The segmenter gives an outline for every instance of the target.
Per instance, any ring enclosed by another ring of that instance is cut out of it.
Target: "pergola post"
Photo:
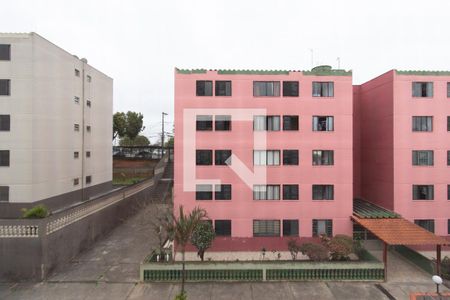
[[[386,283],[387,279],[387,243],[385,242],[383,242],[383,255],[384,271],[384,280]]]
[[[437,275],[441,276],[440,272],[441,258],[441,245],[439,244],[437,245],[436,246],[436,271]]]

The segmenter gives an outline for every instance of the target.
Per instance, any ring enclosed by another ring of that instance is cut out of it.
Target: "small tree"
[[[295,261],[297,259],[298,253],[300,250],[300,248],[295,239],[290,239],[288,242],[288,249],[291,255],[292,259],[293,260]]]
[[[330,253],[332,261],[333,260],[347,260],[349,259],[349,255],[353,252],[353,246],[354,246],[352,238],[346,235],[339,234],[330,239],[329,238],[325,239],[326,238],[322,239],[322,240],[324,244],[328,249]]]
[[[35,219],[40,218],[44,218],[48,216],[49,214],[49,212],[46,206],[41,204],[28,209],[23,208],[22,210],[23,216],[21,217],[26,218]]]
[[[206,221],[203,221],[198,224],[195,228],[192,235],[191,240],[192,245],[193,245],[197,248],[198,252],[198,256],[200,257],[201,261],[204,261],[204,254],[207,249],[210,248],[213,241],[215,237],[215,234],[212,226],[210,222]]]
[[[301,245],[299,249],[302,254],[308,256],[309,259],[313,261],[325,261],[329,259],[329,254],[327,248],[321,244],[309,243],[305,243]]]

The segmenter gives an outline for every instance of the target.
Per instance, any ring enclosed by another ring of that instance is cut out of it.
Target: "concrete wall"
[[[231,75],[219,74],[215,71],[208,71],[203,74],[175,74],[175,163],[174,206],[183,205],[189,210],[196,206],[200,206],[206,209],[211,219],[232,219],[232,237],[249,237],[253,235],[252,220],[257,219],[299,219],[299,234],[303,237],[312,236],[312,219],[333,219],[333,228],[334,234],[340,233],[351,234],[352,226],[349,217],[352,213],[353,184],[352,133],[353,112],[352,101],[352,76],[307,76],[300,72],[291,72],[287,75]],[[195,138],[195,149],[230,149],[243,163],[250,173],[262,167],[253,167],[253,149],[299,149],[299,166],[267,166],[267,184],[299,184],[299,200],[286,200],[264,201],[253,200],[252,190],[236,172],[227,166],[195,166],[195,150],[190,157],[184,157],[188,144]],[[195,131],[195,117],[191,120],[184,119],[184,113],[190,109],[198,109],[197,114],[228,114],[227,109],[240,113],[249,110],[258,109],[265,110],[265,115],[299,115],[299,131],[287,131],[267,132],[267,144],[265,148],[259,148],[254,145],[254,135],[259,136],[253,130],[253,113],[247,121],[232,119],[232,131]],[[195,190],[190,189],[184,181],[184,170],[198,179],[208,180],[216,179],[225,184],[232,184],[232,201],[195,201]],[[253,80],[258,81],[300,81],[300,97],[253,97]],[[232,80],[232,97],[196,97],[196,80]],[[335,191],[334,201],[312,201],[312,184],[333,184]],[[334,81],[335,93],[334,97],[312,97],[312,81]],[[312,132],[312,119],[314,115],[334,116],[334,132]],[[334,150],[334,166],[312,166],[312,150]],[[223,110],[224,113],[212,112],[213,109]]]
[[[11,79],[11,96],[0,97],[0,114],[11,114],[11,131],[0,133],[0,144],[2,149],[10,151],[10,167],[0,167],[0,185],[10,186],[9,203],[28,203],[55,197],[59,195],[81,190],[85,184],[85,176],[92,175],[90,187],[112,181],[112,79],[87,64],[81,60],[34,33],[30,34],[0,34],[0,43],[11,44],[11,61],[0,61],[0,77]],[[80,132],[74,132],[74,124],[79,124]],[[79,159],[74,158],[74,151],[79,151]],[[74,178],[79,178],[80,184],[74,185]],[[80,70],[80,77],[75,76],[75,69]],[[86,159],[86,151],[91,151],[91,157]],[[93,81],[87,82],[86,75],[90,75]],[[92,128],[90,133],[85,130],[88,124]],[[78,105],[74,100],[75,95],[80,99]],[[90,108],[86,105],[88,99],[92,104]]]

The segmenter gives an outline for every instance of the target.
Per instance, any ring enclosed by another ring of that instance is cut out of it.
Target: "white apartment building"
[[[113,80],[88,64],[86,59],[80,59],[57,46],[35,33],[0,33],[0,218],[17,217],[20,213],[20,209],[42,203],[54,210],[88,199],[111,188],[112,176],[112,125],[113,103]]]

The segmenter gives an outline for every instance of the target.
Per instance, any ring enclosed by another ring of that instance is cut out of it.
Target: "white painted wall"
[[[11,96],[0,97],[0,114],[11,114],[11,132],[0,132],[0,149],[10,150],[10,167],[0,167],[0,185],[10,185],[10,202],[33,202],[76,190],[81,189],[84,182],[82,176],[92,175],[91,186],[112,180],[112,94],[113,80],[35,33],[28,34],[0,34],[0,43],[11,44],[11,61],[0,61],[0,78],[11,79]],[[85,76],[85,96],[83,100],[83,68],[85,75],[92,76],[92,82],[88,83]],[[83,158],[86,151],[91,151],[91,158],[84,158],[85,171],[82,175]],[[83,132],[87,125],[91,126],[91,133],[84,132],[84,143],[85,151],[83,151]],[[74,123],[80,124],[80,132],[74,132]],[[73,151],[79,151],[80,155],[78,159],[74,159]],[[73,185],[74,178],[81,178],[78,186]],[[79,105],[74,102],[74,96],[81,98]],[[75,68],[81,71],[80,77],[75,76]],[[86,100],[90,100],[92,104],[91,108],[86,106]],[[83,129],[83,105],[85,125]]]

